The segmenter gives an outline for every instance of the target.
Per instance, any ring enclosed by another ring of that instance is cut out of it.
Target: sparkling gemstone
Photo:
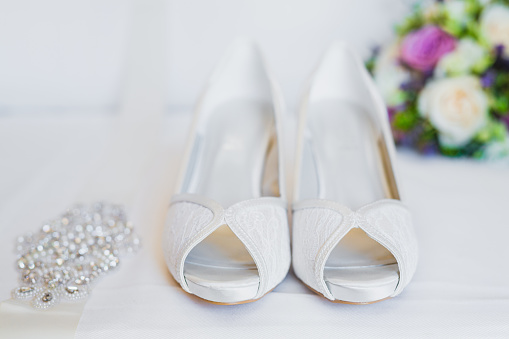
[[[18,292],[22,294],[27,294],[33,292],[35,289],[32,287],[25,286],[18,288]]]
[[[44,293],[41,299],[42,301],[46,303],[51,301],[52,299],[53,301],[53,295],[49,292],[45,292],[47,293]]]
[[[72,294],[73,294],[79,291],[77,287],[75,286],[67,286],[65,289],[67,293]]]
[[[21,259],[19,259],[17,263],[19,268],[21,269],[25,268],[27,264],[25,259],[23,258]]]
[[[58,287],[59,283],[58,279],[53,279],[51,280],[47,283],[47,284],[49,288],[54,289],[57,287]]]

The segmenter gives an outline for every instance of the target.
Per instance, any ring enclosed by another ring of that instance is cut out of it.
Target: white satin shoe
[[[301,107],[297,151],[295,193],[293,209],[293,265],[296,275],[313,290],[332,301],[351,303],[371,303],[398,295],[410,281],[416,268],[418,253],[410,213],[400,199],[394,167],[395,149],[390,130],[386,109],[369,75],[360,60],[350,48],[341,43],[335,43],[328,51],[313,76]]]
[[[223,304],[233,304],[254,301],[265,295],[283,280],[290,266],[290,245],[282,165],[282,154],[279,141],[280,136],[282,103],[279,91],[266,69],[258,48],[253,43],[242,40],[234,44],[214,73],[197,107],[180,178],[168,212],[163,241],[166,262],[173,276],[185,291],[206,300]]]

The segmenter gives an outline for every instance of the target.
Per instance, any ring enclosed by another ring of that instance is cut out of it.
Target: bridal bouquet
[[[397,40],[375,52],[368,65],[387,105],[396,143],[414,148],[423,153],[441,153],[448,156],[463,156],[492,159],[509,156],[509,0],[448,0],[433,2],[422,2],[397,28]]]

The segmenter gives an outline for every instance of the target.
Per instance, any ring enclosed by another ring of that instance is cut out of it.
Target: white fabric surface
[[[141,154],[150,153],[142,169],[125,174],[123,179],[113,180],[102,190],[95,183],[101,183],[105,176],[83,165],[83,159],[93,159],[107,133],[112,117],[42,119],[35,117],[5,117],[0,119],[0,233],[0,268],[2,275],[0,282],[0,299],[8,299],[10,290],[16,285],[17,271],[12,267],[15,259],[11,249],[16,235],[39,227],[41,221],[57,214],[71,203],[89,194],[107,198],[108,192],[124,192],[123,198],[127,203],[143,242],[143,248],[138,254],[125,260],[120,270],[105,279],[96,287],[87,303],[77,331],[77,338],[114,336],[120,338],[191,336],[225,337],[271,335],[291,336],[312,335],[327,337],[337,336],[408,337],[507,337],[509,333],[509,272],[507,268],[509,231],[506,214],[509,195],[509,172],[507,168],[461,160],[457,161],[438,158],[421,158],[409,153],[399,153],[401,184],[406,191],[407,202],[413,212],[420,249],[420,261],[414,279],[400,296],[377,304],[362,306],[334,304],[304,288],[291,273],[275,291],[255,303],[228,307],[209,304],[186,294],[171,277],[164,262],[160,241],[165,213],[170,196],[179,156],[191,115],[174,113],[166,117],[158,138],[146,138],[149,133],[141,131],[135,141],[140,143],[133,155],[132,167],[136,167]],[[111,172],[126,173],[113,162]],[[286,146],[291,150],[292,136],[288,135]],[[290,133],[294,125],[291,119],[286,126]]]

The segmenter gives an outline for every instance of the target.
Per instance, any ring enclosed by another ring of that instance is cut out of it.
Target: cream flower
[[[382,49],[378,58],[374,70],[374,79],[377,86],[378,87],[387,106],[396,106],[400,104],[404,101],[404,94],[400,87],[403,83],[409,80],[410,76],[406,70],[398,64],[398,60],[399,48],[397,44],[393,43]]]
[[[475,134],[486,124],[488,117],[488,100],[486,95],[483,91],[479,79],[473,76],[458,76],[460,77],[446,78],[432,81],[427,84],[420,94],[418,102],[418,106],[420,114],[429,119],[432,124],[439,132],[439,141],[443,146],[452,147],[461,147],[468,143]]]
[[[434,71],[435,76],[440,77],[447,75],[460,75],[468,73],[473,69],[475,65],[482,61],[487,56],[487,52],[477,43],[472,39],[466,38],[459,41],[454,51],[451,52],[443,56],[438,63]]]
[[[500,45],[504,45],[504,56],[509,57],[509,7],[501,4],[493,4],[486,7],[483,11],[480,20],[480,24],[481,32],[490,43],[495,46]]]

